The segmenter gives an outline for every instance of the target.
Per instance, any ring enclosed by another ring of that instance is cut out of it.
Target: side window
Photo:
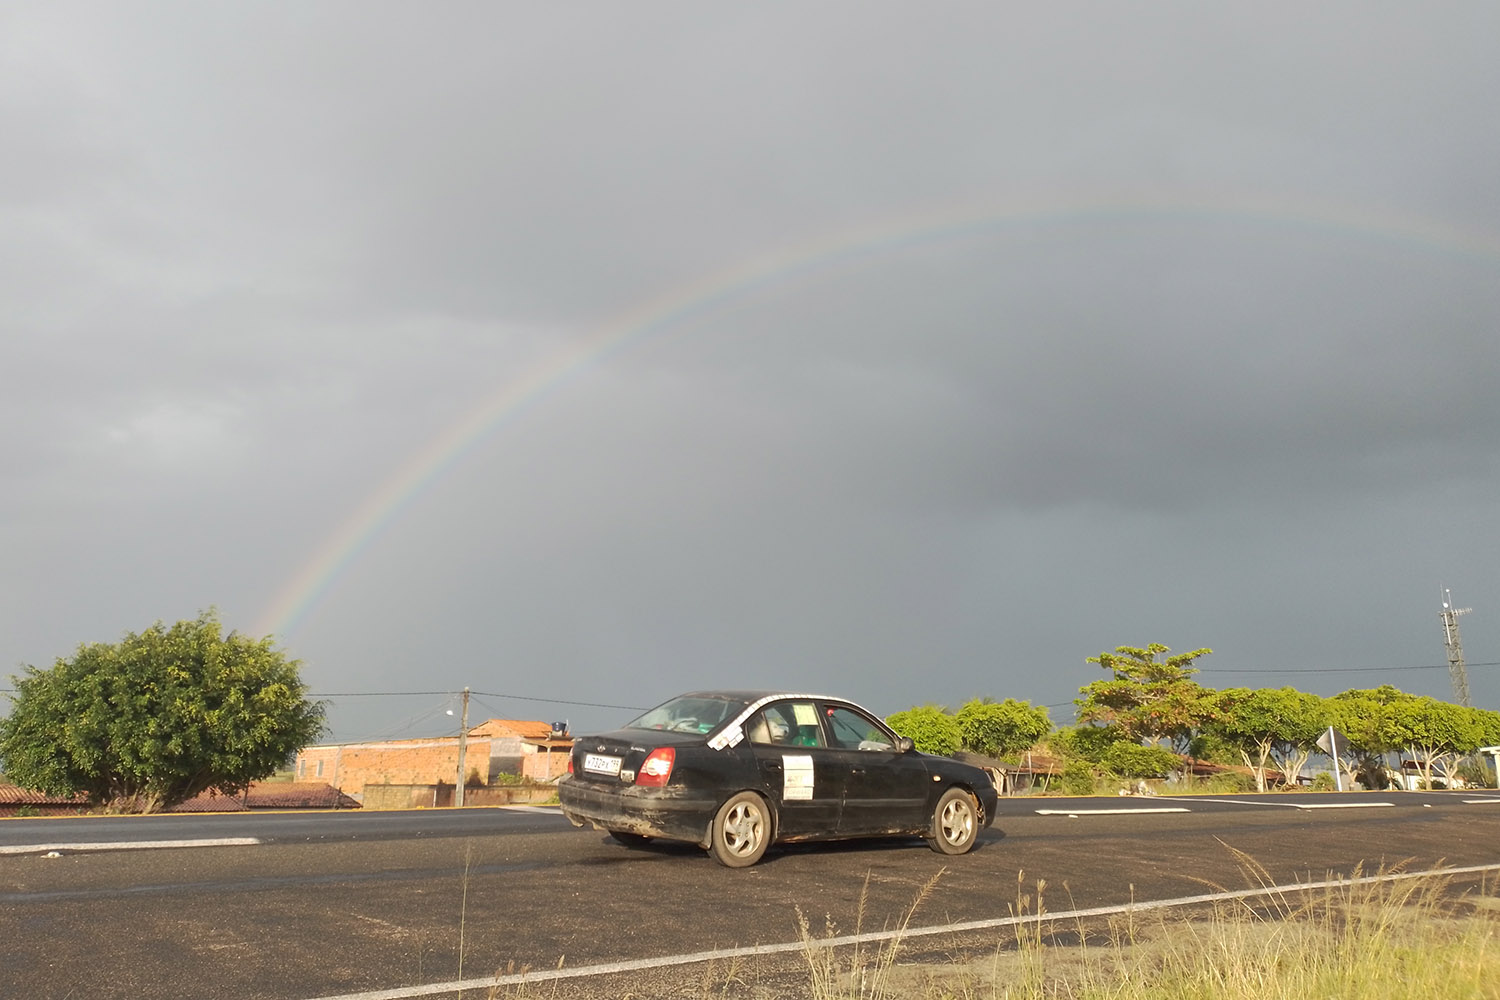
[[[747,729],[751,742],[755,744],[791,747],[821,747],[825,745],[816,707],[812,702],[778,702],[768,706],[750,720]]]
[[[873,720],[863,714],[848,708],[835,706],[827,710],[833,740],[837,746],[850,749],[871,750],[894,750],[887,733]]]
[[[753,715],[746,725],[746,731],[751,744],[767,745],[773,742],[769,725],[764,712],[760,712]]]

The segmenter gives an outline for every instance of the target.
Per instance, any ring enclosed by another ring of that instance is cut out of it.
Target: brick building
[[[366,785],[453,785],[457,776],[459,741],[456,736],[310,746],[300,751],[295,762],[297,780],[323,781],[361,802]],[[518,775],[545,782],[565,773],[572,740],[563,735],[555,735],[553,726],[545,722],[491,719],[469,730],[463,760],[467,785],[490,785],[502,774]]]

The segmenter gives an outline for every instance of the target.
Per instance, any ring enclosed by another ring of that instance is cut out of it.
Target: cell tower
[[[1445,588],[1443,592],[1442,610],[1440,614],[1444,630],[1444,638],[1452,686],[1460,704],[1472,708],[1457,616],[1471,612],[1470,608],[1457,609],[1453,607],[1450,591]]]

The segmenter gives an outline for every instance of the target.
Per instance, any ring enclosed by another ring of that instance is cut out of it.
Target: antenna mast
[[[1444,638],[1452,686],[1460,704],[1466,707],[1472,707],[1469,691],[1467,673],[1460,638],[1458,616],[1470,612],[1470,608],[1457,609],[1452,606],[1451,592],[1445,588],[1443,592],[1442,610],[1440,614],[1444,630]]]

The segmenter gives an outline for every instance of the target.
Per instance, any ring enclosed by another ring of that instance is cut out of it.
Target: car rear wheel
[[[933,813],[929,843],[936,852],[951,855],[966,854],[974,845],[979,827],[978,807],[973,796],[962,788],[950,788],[939,800]]]
[[[627,847],[640,847],[648,844],[651,840],[650,836],[619,830],[608,830],[609,836],[618,843]]]
[[[716,860],[729,867],[745,867],[755,864],[763,855],[769,843],[771,832],[771,819],[768,807],[760,796],[752,792],[741,792],[728,799],[718,811],[712,823],[710,842],[710,850]]]

